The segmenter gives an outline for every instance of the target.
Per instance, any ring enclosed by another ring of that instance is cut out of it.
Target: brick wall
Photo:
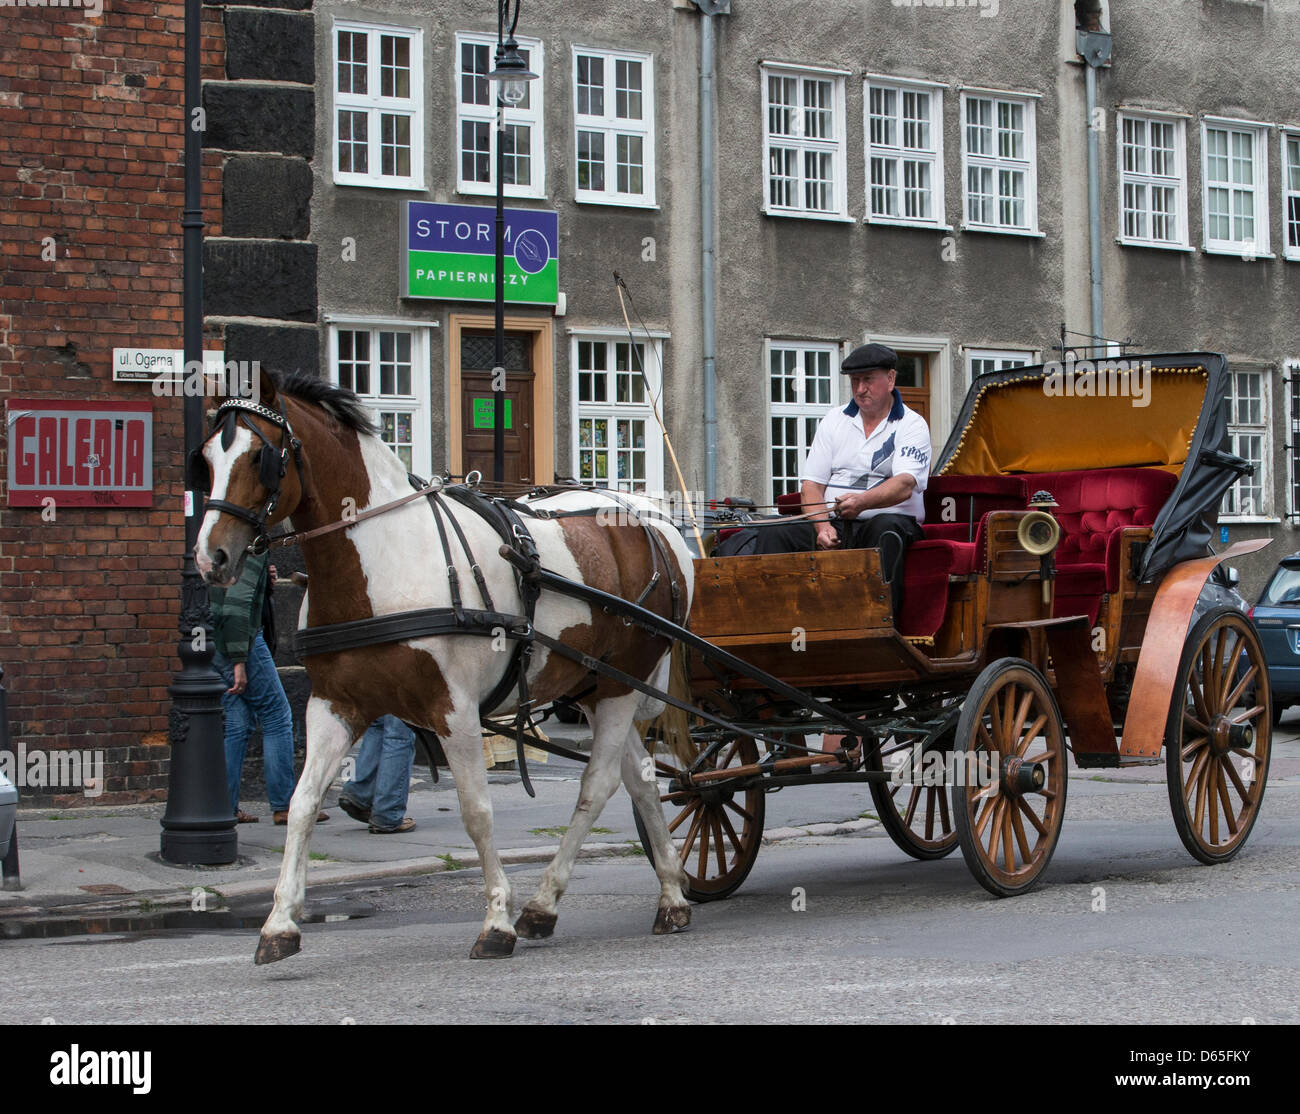
[[[9,446],[0,443],[0,662],[6,673],[12,742],[34,749],[104,750],[107,779],[95,803],[156,799],[166,795],[169,683],[178,665],[175,649],[183,527],[181,512],[182,400],[154,397],[147,384],[113,384],[110,363],[113,347],[182,348],[183,3],[112,0],[97,19],[78,8],[0,8],[0,310],[0,394],[53,399],[153,401],[153,509],[56,508],[55,522],[42,521],[41,509],[9,508],[3,486]],[[204,7],[204,79],[224,78],[223,10]],[[206,151],[204,209],[209,235],[221,235],[221,155]],[[30,788],[23,799],[57,805],[87,803],[81,792]],[[53,236],[57,259],[42,259],[43,238]]]

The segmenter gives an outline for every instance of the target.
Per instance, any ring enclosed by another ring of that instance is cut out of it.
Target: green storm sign
[[[495,300],[495,208],[407,201],[404,214],[402,297],[491,302]],[[506,209],[504,237],[504,291],[507,304],[554,305],[558,299],[558,215],[555,211]]]

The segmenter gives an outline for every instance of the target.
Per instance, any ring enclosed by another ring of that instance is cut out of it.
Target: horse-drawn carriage
[[[995,895],[1022,893],[1040,877],[1056,846],[1066,799],[1068,750],[1081,768],[1164,764],[1175,825],[1188,851],[1205,863],[1223,862],[1241,849],[1257,817],[1270,759],[1268,668],[1248,617],[1222,604],[1195,616],[1202,589],[1219,563],[1265,544],[1245,541],[1213,556],[1209,544],[1222,494],[1244,468],[1227,450],[1227,367],[1221,355],[1160,356],[1089,372],[1049,365],[990,373],[976,379],[925,490],[925,536],[907,551],[902,614],[894,616],[875,549],[697,559],[691,632],[798,691],[797,699],[693,651],[689,668],[694,701],[750,735],[703,723],[692,730],[693,747],[658,757],[672,829],[696,901],[725,897],[743,882],[761,846],[765,793],[787,786],[836,781],[867,782],[880,823],[902,850],[919,859],[938,859],[960,846],[973,875]],[[816,749],[817,735],[843,734],[839,748]]]
[[[212,584],[237,577],[245,547],[266,545],[268,526],[291,514],[312,581],[297,642],[312,681],[306,766],[293,800],[280,886],[257,953],[263,963],[297,952],[308,839],[324,792],[352,741],[380,713],[438,732],[453,769],[465,823],[480,852],[488,910],[474,956],[508,956],[518,935],[549,936],[580,844],[622,776],[662,887],[655,932],[672,932],[690,919],[687,901],[729,895],[749,873],[761,843],[766,793],[786,786],[847,780],[868,783],[882,824],[904,852],[925,860],[961,849],[977,880],[1000,896],[1027,890],[1047,866],[1059,835],[1067,791],[1067,750],[1085,768],[1166,762],[1174,821],[1187,848],[1202,862],[1226,861],[1242,847],[1258,815],[1270,753],[1269,680],[1258,638],[1244,613],[1215,606],[1192,622],[1204,585],[1221,562],[1266,543],[1242,542],[1214,556],[1209,544],[1220,498],[1245,465],[1228,451],[1225,360],[1215,354],[1150,357],[1131,373],[1021,368],[977,378],[927,486],[925,536],[907,552],[903,609],[894,617],[877,550],[698,559],[647,501],[586,489],[549,489],[502,499],[438,482],[414,491],[350,393],[305,377],[262,381],[262,400],[223,402],[204,452],[213,480],[196,558]],[[593,727],[592,752],[573,819],[537,893],[512,926],[509,883],[494,849],[479,735],[482,717],[521,708],[513,733],[522,739],[530,712],[559,699],[581,703]],[[690,718],[650,763],[638,727],[667,703]],[[669,647],[685,650],[683,686],[669,686]]]

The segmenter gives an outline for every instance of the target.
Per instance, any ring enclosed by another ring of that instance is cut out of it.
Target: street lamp
[[[493,481],[500,486],[505,481],[504,448],[506,377],[505,372],[504,217],[504,183],[505,107],[518,105],[527,96],[527,83],[537,78],[519,52],[514,33],[519,17],[520,0],[498,0],[498,42],[495,55],[495,66],[487,78],[498,85],[496,153],[495,296],[495,344],[492,386],[494,397],[493,446]]]
[[[168,690],[173,700],[171,715],[171,753],[167,804],[162,821],[160,857],[169,863],[210,865],[234,862],[237,858],[237,836],[226,785],[221,696],[227,688],[212,664],[213,651],[206,588],[195,564],[194,551],[203,510],[198,471],[206,466],[195,455],[203,440],[203,398],[186,392],[184,402],[185,551],[183,557],[179,655],[182,666]],[[200,43],[202,0],[185,0],[185,106],[184,125],[185,177],[183,217],[183,338],[185,369],[202,368],[202,160]]]

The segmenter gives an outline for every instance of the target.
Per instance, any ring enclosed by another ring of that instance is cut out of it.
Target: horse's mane
[[[295,371],[275,376],[277,390],[304,402],[320,406],[346,427],[359,433],[376,434],[377,430],[366,408],[351,390],[332,384],[314,375],[299,371]]]

